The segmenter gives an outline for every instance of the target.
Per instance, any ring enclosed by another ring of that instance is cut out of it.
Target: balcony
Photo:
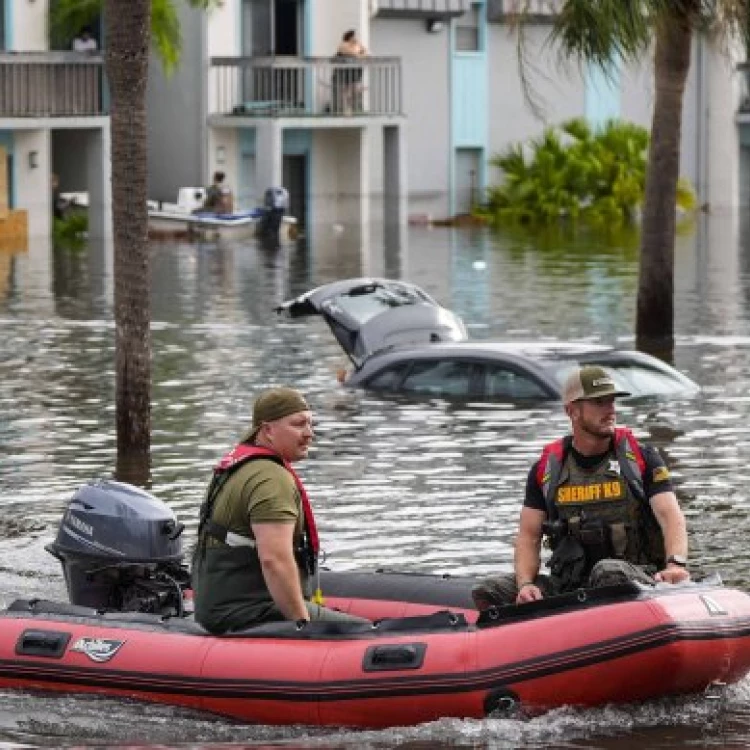
[[[370,57],[347,60],[340,58],[287,58],[221,57],[211,59],[209,106],[209,115],[267,118],[292,118],[368,116],[373,117],[398,116],[402,114],[402,82],[400,58]]]
[[[550,22],[561,10],[564,0],[487,0],[487,20],[491,23],[504,23],[517,17],[522,11],[528,20],[542,22]]]
[[[377,7],[377,16],[387,18],[410,18],[445,19],[462,15],[470,10],[472,4],[471,0],[378,0]]]
[[[0,52],[0,118],[26,118],[96,116],[104,114],[102,93],[103,79],[103,58],[99,55],[93,55],[70,52]]]

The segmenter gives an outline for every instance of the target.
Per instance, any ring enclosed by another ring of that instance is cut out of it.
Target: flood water
[[[339,570],[380,567],[479,575],[511,569],[511,547],[527,470],[543,444],[567,430],[560,405],[526,408],[383,398],[341,389],[334,374],[346,361],[322,321],[292,322],[276,317],[273,306],[316,285],[347,276],[382,275],[413,280],[463,316],[475,338],[572,340],[632,344],[637,274],[637,245],[633,238],[606,243],[593,238],[529,240],[485,231],[412,228],[400,242],[319,227],[308,240],[272,253],[252,245],[215,242],[156,244],[152,249],[154,362],[152,492],[170,504],[193,540],[198,509],[211,466],[247,426],[254,392],[282,381],[304,390],[315,409],[317,443],[301,472],[314,499],[328,565]],[[66,500],[84,481],[111,475],[114,465],[114,363],[109,249],[94,245],[81,253],[54,251],[37,242],[27,254],[0,256],[0,607],[19,597],[64,597],[59,565],[42,547],[53,538]],[[661,748],[750,746],[750,683],[748,679],[717,700],[693,698],[587,711],[565,709],[531,720],[447,721],[378,733],[247,726],[171,708],[119,701],[0,692],[0,747],[291,748]],[[747,229],[728,217],[711,217],[680,236],[676,254],[676,366],[703,386],[695,399],[623,406],[620,418],[645,439],[661,447],[671,467],[689,524],[692,561],[696,571],[719,571],[727,583],[750,589],[747,490],[750,445],[750,238]]]

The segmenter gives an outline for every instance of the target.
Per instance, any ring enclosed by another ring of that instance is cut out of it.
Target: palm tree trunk
[[[151,340],[150,335],[150,270],[147,221],[147,150],[146,91],[150,37],[150,0],[106,0],[106,63],[111,100],[111,141],[114,253],[114,285],[116,365],[117,478],[128,481],[142,480],[150,449]]]
[[[693,26],[689,8],[677,17],[671,14],[668,18],[663,18],[657,27],[655,57],[655,98],[646,181],[642,228],[636,326],[636,345],[638,349],[655,354],[669,360],[673,357],[674,337],[674,255],[676,200],[676,191],[679,174],[681,127],[684,89],[690,65]]]

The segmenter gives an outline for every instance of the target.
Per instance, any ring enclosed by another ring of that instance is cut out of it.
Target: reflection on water
[[[474,338],[569,339],[631,345],[637,281],[637,247],[628,237],[609,246],[593,237],[570,239],[496,236],[479,229],[412,229],[406,237],[368,236],[350,227],[317,227],[303,241],[274,250],[221,242],[154,244],[152,252],[154,357],[152,491],[171,505],[193,539],[198,507],[212,464],[246,426],[254,392],[283,381],[303,389],[315,407],[317,442],[302,470],[316,504],[329,566],[342,569],[383,565],[428,571],[477,574],[510,569],[512,543],[526,472],[543,444],[568,427],[559,405],[519,409],[497,404],[453,404],[442,401],[409,401],[341,389],[334,375],[345,359],[322,321],[300,322],[277,318],[274,306],[319,284],[346,276],[383,275],[413,280],[464,317]],[[28,253],[0,257],[0,605],[18,596],[62,596],[64,587],[57,562],[44,551],[71,491],[90,478],[110,475],[114,466],[114,396],[111,249],[98,245],[81,254],[54,252],[44,243],[33,243]],[[750,445],[747,417],[750,406],[750,248],[746,228],[716,217],[679,238],[676,254],[676,365],[704,387],[700,397],[684,401],[635,403],[621,409],[621,419],[664,450],[688,518],[696,570],[717,570],[732,584],[750,586],[746,479]],[[531,721],[444,722],[409,729],[357,734],[233,725],[163,708],[142,709],[126,702],[4,695],[0,699],[0,743],[34,746],[101,746],[117,743],[201,747],[274,745],[284,747],[618,747],[627,741],[674,749],[699,740],[710,748],[716,736],[750,742],[746,687],[742,685],[721,708],[695,699],[628,710],[570,711]]]

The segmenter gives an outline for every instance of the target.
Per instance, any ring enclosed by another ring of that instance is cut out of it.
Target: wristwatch
[[[686,557],[682,555],[670,555],[666,560],[667,565],[671,564],[676,565],[682,567],[687,567],[688,562]]]

